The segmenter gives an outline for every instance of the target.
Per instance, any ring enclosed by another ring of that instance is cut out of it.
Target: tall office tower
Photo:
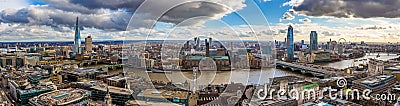
[[[92,42],[92,37],[91,36],[87,36],[89,37],[85,38],[85,41],[86,53],[88,53],[92,52],[92,47],[93,49]]]
[[[288,58],[289,60],[287,61],[294,61],[294,43],[293,32],[293,28],[294,27],[290,26],[289,25],[288,30],[286,41],[286,45]]]
[[[200,49],[200,38],[198,36],[196,43],[196,47],[199,51]]]
[[[311,49],[309,50],[316,51],[318,50],[318,45],[317,32],[315,31],[311,31],[310,36],[310,47]]]
[[[210,57],[210,52],[209,54],[210,46],[210,42],[207,42],[207,39],[205,39],[206,51],[206,57]]]
[[[82,53],[81,44],[80,30],[79,25],[79,20],[77,16],[76,21],[75,30],[74,43],[73,52],[76,54],[80,54]]]
[[[212,38],[210,36],[209,41],[210,50],[212,47]]]
[[[187,40],[184,46],[185,51],[186,50],[190,50],[190,42],[188,41]]]
[[[197,49],[198,45],[198,41],[197,43],[198,39],[198,37],[195,37],[194,40],[194,45],[195,43],[194,47],[195,45],[194,49],[197,50],[198,48]]]
[[[327,42],[326,49],[328,50],[332,49],[330,48],[331,46],[331,42]]]
[[[231,51],[233,51],[234,46],[232,41],[231,43]]]
[[[10,53],[11,51],[8,43],[7,45],[7,52]]]
[[[134,46],[133,42],[130,46],[130,50],[133,51],[134,50]]]

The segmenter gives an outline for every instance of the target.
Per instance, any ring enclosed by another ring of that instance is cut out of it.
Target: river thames
[[[294,72],[286,70],[273,68],[264,68],[262,69],[239,69],[232,71],[199,71],[197,75],[197,81],[199,85],[216,84],[225,84],[233,82],[237,83],[250,84],[263,84],[268,83],[270,78],[286,76],[297,76],[304,77],[309,80],[312,76],[308,76],[304,75],[299,72]],[[144,77],[153,81],[162,81],[166,82],[170,81],[173,83],[182,83],[186,81],[190,82],[193,78],[193,72],[187,72],[173,71],[169,73],[148,73],[141,69],[128,68],[124,68],[124,71],[127,72],[129,77],[138,76]],[[379,58],[377,53],[367,54],[360,58],[345,60],[335,62],[327,63],[320,63],[319,65],[332,67],[334,68],[343,69],[349,67],[353,65],[363,64],[367,63],[369,58],[373,58],[377,59],[384,60],[392,59],[398,57],[396,54],[381,53]]]

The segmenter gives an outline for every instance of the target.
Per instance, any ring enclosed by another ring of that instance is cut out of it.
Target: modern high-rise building
[[[210,36],[209,40],[209,44],[211,50],[212,48],[212,38]]]
[[[310,50],[315,51],[319,50],[318,49],[318,39],[317,32],[315,31],[311,31],[310,36]]]
[[[288,61],[293,61],[294,59],[294,43],[293,32],[293,28],[294,27],[290,26],[289,25],[287,34],[286,43],[287,53]]]
[[[77,16],[76,21],[75,30],[74,43],[73,52],[76,54],[80,54],[82,53],[81,42],[80,32],[79,23],[79,19]]]
[[[196,45],[196,49],[200,50],[200,39],[201,38],[197,37]]]
[[[87,36],[89,37],[85,38],[85,44],[86,52],[88,53],[92,52],[92,47],[93,49],[92,42],[92,37],[91,36]]]
[[[205,39],[206,51],[206,57],[210,57],[210,44],[209,46],[210,43],[206,40],[208,39]]]

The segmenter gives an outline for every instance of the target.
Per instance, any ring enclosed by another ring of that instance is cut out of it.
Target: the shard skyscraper
[[[80,54],[82,53],[81,42],[80,32],[79,23],[79,19],[77,16],[76,21],[75,30],[74,43],[73,52],[76,54]]]

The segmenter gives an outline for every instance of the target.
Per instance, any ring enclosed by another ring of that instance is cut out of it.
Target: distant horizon
[[[126,41],[130,42],[135,41],[189,41],[187,40],[173,40],[169,39],[165,40],[114,40],[110,39],[108,40],[95,40],[91,41],[94,43],[103,42],[108,42],[112,41],[116,42],[115,41],[119,42],[123,41],[122,42]],[[55,42],[75,42],[72,40],[70,41],[0,41],[0,45],[2,43],[38,43]],[[234,42],[241,41],[254,41],[252,42],[257,41],[255,40],[215,40],[218,41],[236,41]],[[364,40],[364,43],[389,43],[387,42],[365,42]],[[276,40],[257,40],[258,41],[274,41]],[[317,41],[320,43],[324,43],[329,41]],[[351,42],[350,40],[350,43],[361,43],[361,41],[357,42]],[[276,41],[280,42],[282,42],[285,40],[277,40]],[[304,40],[306,44],[310,41],[307,40]],[[300,39],[299,41],[295,41],[296,43],[300,43],[301,41]],[[400,42],[389,42],[392,43],[400,43]],[[81,40],[81,42],[86,42],[83,40]],[[337,40],[333,40],[331,41],[335,41]]]
[[[388,41],[393,42],[400,40],[399,27],[400,16],[398,11],[388,8],[381,8],[381,4],[385,7],[398,7],[398,3],[389,3],[381,1],[359,2],[343,1],[344,3],[334,1],[318,2],[303,0],[236,0],[228,2],[216,0],[216,2],[224,6],[218,6],[206,3],[200,6],[188,4],[184,6],[169,11],[164,14],[157,14],[165,10],[170,3],[180,1],[160,0],[156,2],[144,3],[141,1],[133,2],[109,3],[118,1],[106,1],[92,2],[91,6],[84,1],[47,1],[33,0],[33,2],[14,0],[8,0],[0,5],[0,34],[2,42],[28,42],[60,40],[67,41],[73,40],[73,35],[75,27],[76,17],[79,17],[79,25],[82,39],[87,36],[91,35],[95,35],[96,41],[115,40],[122,40],[126,38],[133,39],[144,39],[148,38],[155,39],[177,39],[188,37],[182,35],[206,35],[228,39],[255,39],[255,37],[275,37],[275,39],[282,39],[286,36],[287,26],[291,24],[294,28],[294,40],[303,39],[307,39],[310,31],[318,31],[318,40],[325,42],[331,38],[346,38],[347,41],[358,41],[385,43]],[[371,8],[376,8],[373,13],[366,11],[362,5],[367,5]],[[342,4],[358,5],[354,7],[350,7]],[[151,6],[140,6],[142,3]],[[161,16],[166,16],[159,19],[153,19]],[[333,6],[342,8],[329,8]],[[210,9],[219,11],[209,11]]]

